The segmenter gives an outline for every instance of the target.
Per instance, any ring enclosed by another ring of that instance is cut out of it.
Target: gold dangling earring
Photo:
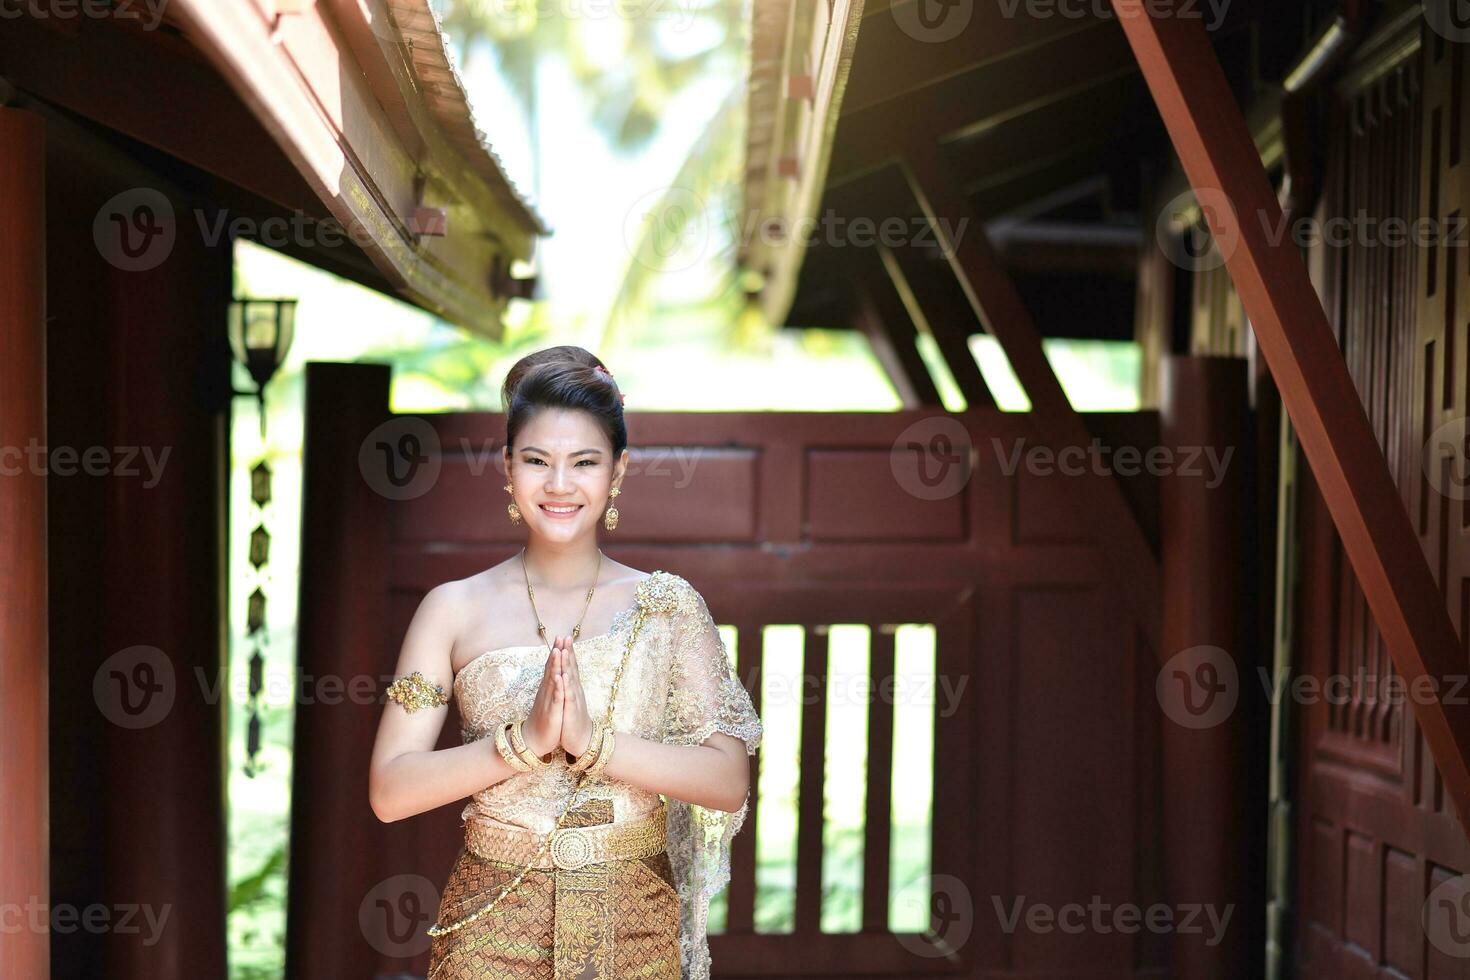
[[[510,520],[513,525],[518,525],[522,523],[522,516],[513,498],[507,506],[507,510]],[[508,483],[504,487],[507,493],[513,493],[513,489],[512,484]]]
[[[618,526],[619,516],[620,516],[615,504],[610,503],[609,507],[605,513],[604,518],[604,523],[607,530],[614,530]],[[621,492],[619,487],[613,487],[610,491],[610,497],[614,498]]]

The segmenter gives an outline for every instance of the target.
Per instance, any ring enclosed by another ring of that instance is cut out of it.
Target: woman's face
[[[509,454],[507,464],[515,501],[530,532],[557,541],[571,541],[584,534],[595,534],[615,480],[619,483],[626,466],[626,450],[614,461],[606,434],[587,412],[561,409],[543,409],[519,430],[514,452]]]

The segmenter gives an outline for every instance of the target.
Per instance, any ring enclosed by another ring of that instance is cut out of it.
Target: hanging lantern
[[[294,339],[296,300],[242,298],[230,303],[227,331],[234,358],[247,370],[254,384],[254,391],[237,391],[236,394],[256,397],[262,442],[266,442],[265,388],[284,362]],[[247,634],[253,646],[249,664],[247,751],[243,771],[252,779],[260,770],[258,759],[262,743],[261,699],[265,668],[264,648],[267,642],[267,597],[263,587],[271,540],[265,508],[273,499],[272,472],[263,453],[250,472],[250,500],[258,512],[258,520],[250,535],[248,559],[257,581],[247,600]]]
[[[294,323],[297,301],[293,299],[260,299],[242,298],[230,303],[228,333],[235,359],[245,367],[254,382],[263,440],[265,436],[265,418],[264,395],[266,386],[285,360],[294,336]]]

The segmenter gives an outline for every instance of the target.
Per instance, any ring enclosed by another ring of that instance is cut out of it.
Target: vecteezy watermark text
[[[36,476],[71,476],[75,475],[133,477],[144,475],[137,465],[141,462],[147,471],[142,486],[151,489],[158,484],[172,447],[164,446],[160,452],[149,446],[91,446],[80,449],[70,446],[48,447],[32,437],[26,446],[0,446],[0,476],[17,476],[27,473]]]
[[[129,20],[141,22],[143,31],[155,30],[161,22],[168,0],[0,0],[0,20],[10,20],[26,17],[41,20],[72,20],[77,18]]]
[[[1024,925],[1025,931],[1042,935],[1057,931],[1068,934],[1105,934],[1114,933],[1133,934],[1144,931],[1157,934],[1208,934],[1204,944],[1213,947],[1222,941],[1234,909],[1233,904],[1227,904],[1222,910],[1211,904],[1183,903],[1178,908],[1159,902],[1144,908],[1132,903],[1109,903],[1094,894],[1086,905],[1076,902],[1054,905],[1037,902],[1027,903],[1026,896],[1016,896],[1008,910],[1001,896],[993,895],[992,900],[997,918],[1003,931],[1011,935]]]
[[[1087,447],[1072,445],[1056,450],[1044,445],[1027,445],[1027,439],[1019,438],[1008,449],[1001,437],[992,437],[992,443],[996,458],[1005,476],[1013,476],[1023,464],[1030,475],[1045,476],[1057,473],[1068,476],[1078,476],[1090,471],[1098,475],[1133,476],[1143,472],[1156,476],[1174,475],[1190,477],[1207,476],[1206,487],[1214,490],[1223,480],[1235,447],[1228,447],[1222,452],[1215,446],[1154,446],[1145,451],[1133,446],[1108,447],[1095,437]]]
[[[1110,0],[995,0],[1003,16],[1011,20],[1019,16],[1040,20],[1060,18],[1074,20],[1110,19],[1120,16]],[[1141,0],[1135,7],[1126,8],[1122,16],[1146,15],[1154,19],[1172,18],[1182,20],[1203,20],[1207,30],[1214,31],[1223,25],[1232,0]]]
[[[171,903],[156,907],[147,903],[89,904],[83,907],[68,903],[50,903],[37,896],[31,896],[25,903],[14,902],[0,903],[0,935],[12,935],[24,932],[48,932],[65,935],[80,931],[95,934],[143,935],[142,944],[151,947],[158,942],[172,910]]]

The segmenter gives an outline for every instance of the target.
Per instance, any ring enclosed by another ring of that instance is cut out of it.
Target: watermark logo
[[[1017,896],[1007,907],[1001,896],[993,895],[992,902],[1001,929],[1009,935],[1024,927],[1025,932],[1047,934],[1058,931],[1067,934],[1135,934],[1142,932],[1157,934],[1205,935],[1205,945],[1212,947],[1222,942],[1234,910],[1233,904],[1226,904],[1223,909],[1210,904],[1184,903],[1177,908],[1157,902],[1145,908],[1133,903],[1106,903],[1100,895],[1093,895],[1088,903],[1072,902],[1056,905],[1039,902],[1027,902],[1026,896]]]
[[[105,19],[124,20],[139,22],[143,31],[155,31],[162,21],[168,0],[0,0],[0,21],[25,17],[38,20],[55,20],[66,21],[82,18],[97,20]]]
[[[969,432],[964,425],[949,416],[933,416],[919,420],[905,428],[894,441],[890,451],[890,469],[898,485],[913,497],[924,500],[937,500],[953,497],[962,491],[972,475],[974,454]]]
[[[952,956],[968,942],[974,927],[974,902],[969,890],[963,881],[953,875],[939,874],[930,877],[926,888],[921,891],[900,896],[896,903],[904,912],[915,912],[920,901],[926,902],[930,925],[926,931],[918,933],[895,933],[894,937],[903,948],[918,957],[933,958]]]
[[[1424,0],[1424,16],[1429,26],[1435,33],[1452,42],[1463,43],[1470,39],[1470,0]]]
[[[1239,225],[1235,218],[1233,206],[1223,191],[1213,188],[1203,188],[1197,191],[1186,191],[1176,196],[1161,208],[1156,224],[1156,239],[1160,248],[1173,264],[1187,271],[1201,272],[1217,269],[1225,265],[1239,244]],[[1217,235],[1216,230],[1223,228],[1223,233]]]
[[[415,499],[428,492],[437,482],[442,466],[441,446],[435,428],[422,418],[403,416],[385,421],[370,432],[360,446],[358,464],[363,478],[376,493],[391,500]]]
[[[713,239],[713,228],[707,203],[698,193],[683,187],[655,188],[639,196],[627,212],[623,227],[625,245],[637,261],[658,271],[669,272],[686,270],[711,257],[709,253]]]
[[[1391,707],[1429,705],[1462,705],[1470,702],[1467,696],[1467,675],[1418,676],[1411,680],[1396,672],[1381,674],[1359,668],[1352,673],[1335,673],[1320,677],[1312,674],[1293,676],[1289,667],[1279,667],[1274,676],[1265,666],[1257,666],[1257,670],[1265,696],[1273,706],[1287,699],[1292,703],[1305,706],[1324,704],[1339,706],[1360,702]]]
[[[1156,677],[1156,696],[1165,715],[1180,726],[1191,729],[1209,728],[1224,722],[1233,711],[1240,695],[1239,676],[1234,660],[1224,648],[1208,645],[1198,645],[1180,651],[1163,666]]]
[[[1457,958],[1470,958],[1470,876],[1460,875],[1443,882],[1430,891],[1421,910],[1421,921],[1427,937],[1433,948],[1446,955]]]
[[[177,692],[174,668],[169,657],[159,648],[139,644],[119,651],[103,662],[94,675],[93,686],[94,699],[104,717],[120,727],[133,730],[151,727],[164,719],[171,709]]]
[[[168,258],[176,239],[176,222],[172,205],[164,194],[154,188],[138,187],[120,193],[109,199],[99,210],[94,219],[93,230],[94,243],[102,257],[113,266],[124,271],[146,271],[156,268]]]
[[[1213,32],[1223,26],[1232,0],[1138,0],[1117,10],[1111,0],[996,0],[1002,16],[1009,20],[1021,16],[1034,20],[1062,19],[1075,21],[1146,17],[1155,19],[1201,20],[1206,30]]]
[[[970,23],[974,14],[974,0],[911,0],[911,2],[896,2],[890,5],[890,12],[898,28],[912,39],[924,43],[943,43],[958,37]]]
[[[0,904],[0,935],[12,935],[24,932],[70,935],[77,932],[142,936],[141,945],[151,947],[158,943],[172,911],[172,904],[157,906],[144,903],[92,904],[82,907],[69,903],[49,903],[37,896],[30,896],[26,902],[9,902]]]
[[[415,957],[430,948],[432,939],[426,930],[436,921],[440,897],[433,883],[423,875],[402,873],[379,883],[364,896],[358,911],[359,925],[366,940],[378,953],[395,958]]]
[[[1093,437],[1088,446],[1070,445],[1055,449],[1044,444],[1030,445],[1025,438],[1015,439],[1009,447],[998,437],[992,437],[992,446],[999,469],[1006,477],[1012,477],[1023,468],[1030,476],[1080,476],[1090,473],[1100,476],[1136,476],[1143,472],[1156,477],[1172,476],[1202,480],[1207,489],[1215,489],[1223,483],[1235,447],[1225,447],[1223,451],[1214,446],[1152,446],[1146,452],[1134,446],[1107,447],[1098,437]]]
[[[160,483],[172,446],[164,446],[160,452],[149,446],[109,446],[94,445],[82,448],[71,446],[49,446],[32,437],[25,446],[0,446],[0,476],[17,476],[28,473],[35,476],[66,477],[82,474],[89,476],[142,477],[142,487],[151,489]]]
[[[1440,495],[1455,500],[1465,500],[1470,497],[1470,473],[1466,463],[1470,456],[1470,427],[1463,416],[1450,420],[1434,430],[1426,441],[1421,455],[1424,475],[1430,486]]]

